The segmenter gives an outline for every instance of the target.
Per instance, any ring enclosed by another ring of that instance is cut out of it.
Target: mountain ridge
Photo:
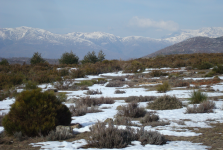
[[[31,57],[33,53],[37,51],[41,53],[43,57],[48,58],[59,58],[64,52],[72,50],[75,53],[81,58],[89,51],[96,51],[103,50],[106,55],[106,59],[125,59],[136,58],[141,57],[154,52],[163,48],[184,40],[191,36],[202,35],[209,37],[215,37],[219,35],[223,35],[223,27],[204,28],[197,30],[183,30],[173,34],[161,39],[156,39],[148,37],[138,36],[119,37],[109,33],[101,32],[73,32],[65,34],[60,34],[52,33],[44,29],[34,28],[22,26],[23,27],[11,28],[0,28],[0,51],[2,57]]]
[[[143,58],[154,57],[158,55],[165,55],[178,54],[182,54],[201,53],[223,53],[223,36],[215,38],[203,37],[199,36],[201,37],[196,37],[190,38],[181,42],[175,44],[167,47],[158,51],[148,55]]]

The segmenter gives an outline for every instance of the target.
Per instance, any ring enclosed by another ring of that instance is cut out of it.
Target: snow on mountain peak
[[[223,36],[223,27],[204,27],[206,28],[202,28],[197,30],[191,30],[187,29],[185,30],[181,30],[172,34],[169,35],[165,38],[164,39],[170,42],[177,43],[187,39],[190,38],[198,36],[200,36],[214,38],[218,37]]]

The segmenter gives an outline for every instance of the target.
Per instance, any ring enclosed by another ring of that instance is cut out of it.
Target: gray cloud
[[[151,27],[159,29],[167,30],[171,31],[175,31],[179,29],[179,25],[173,21],[155,21],[148,18],[140,18],[136,16],[131,19],[130,18],[129,25],[129,26],[141,28],[149,28]]]

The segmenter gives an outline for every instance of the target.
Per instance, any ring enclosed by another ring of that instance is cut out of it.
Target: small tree
[[[71,51],[70,53],[67,52],[63,53],[62,57],[61,55],[61,59],[59,59],[59,63],[62,64],[78,64],[79,60],[79,57],[77,56]]]
[[[31,64],[33,65],[41,63],[44,63],[46,61],[41,57],[41,53],[35,52],[32,57],[30,61]]]
[[[105,59],[105,55],[101,49],[98,54],[98,61],[100,61],[100,62],[104,60]]]
[[[86,56],[85,54],[83,61],[82,59],[82,64],[89,63],[96,63],[98,60],[97,56],[96,56],[94,51],[90,52],[88,52]]]
[[[0,65],[9,65],[9,64],[8,60],[3,58],[0,63]]]
[[[88,54],[86,55],[85,55],[83,60],[82,61],[81,60],[82,64],[89,63],[95,63],[99,61],[101,62],[102,61],[105,59],[105,55],[101,49],[98,54],[98,58],[96,55],[94,51],[86,53]]]

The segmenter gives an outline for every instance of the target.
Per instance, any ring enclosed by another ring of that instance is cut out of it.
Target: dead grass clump
[[[55,130],[50,131],[46,138],[48,142],[49,141],[53,141],[64,140],[71,138],[75,137],[73,136],[75,135],[69,132],[67,131],[69,130],[63,129],[60,131],[53,131]]]
[[[123,77],[116,77],[111,80],[113,81],[118,81],[116,80],[121,81],[125,81],[125,78]]]
[[[130,96],[125,99],[125,102],[134,102],[132,101],[139,102],[147,102],[155,100],[157,98],[154,96],[143,96],[139,95],[141,96]]]
[[[91,105],[95,106],[98,106],[102,104],[113,104],[115,101],[112,99],[108,97],[92,98],[88,96],[87,97],[83,97],[79,99],[78,98],[75,102],[76,107],[80,106],[85,105],[89,107],[93,106]]]
[[[175,82],[174,87],[186,87],[190,85],[190,83],[189,82],[181,81],[176,83]]]
[[[85,105],[83,105],[79,107],[74,107],[72,104],[69,108],[70,111],[72,116],[82,116],[86,114],[88,109],[89,108]]]
[[[82,86],[81,85],[80,90],[88,90],[90,89],[86,86]]]
[[[147,113],[141,120],[140,118],[140,123],[144,124],[147,123],[157,121],[159,120],[159,116],[154,114],[155,113]]]
[[[135,118],[144,117],[146,113],[146,111],[144,107],[138,107],[139,104],[135,102],[132,102],[125,106],[121,106],[118,110],[117,116],[122,116]]]
[[[150,131],[144,130],[144,127],[143,127],[139,130],[137,130],[136,139],[140,141],[142,145],[151,144],[157,145],[161,145],[166,144],[166,140],[167,141],[163,135],[156,131]]]
[[[70,111],[72,116],[82,116],[88,113],[94,113],[101,112],[103,111],[99,109],[98,106],[94,106],[88,107],[87,105],[83,105],[76,107],[75,108],[72,104],[69,108]]]
[[[162,71],[158,70],[153,70],[150,74],[149,72],[150,76],[154,77],[167,76],[169,74],[167,73],[163,73]]]
[[[117,90],[113,93],[118,94],[122,94],[127,92],[121,90]]]
[[[151,113],[147,113],[144,117],[140,119],[140,123],[144,124],[143,125],[155,127],[156,126],[163,126],[171,124],[168,122],[163,121],[159,121],[159,116],[154,114],[152,111]]]
[[[212,113],[214,108],[216,108],[215,103],[212,101],[205,101],[201,103],[200,104],[199,106],[195,105],[192,106],[194,107],[187,107],[186,113]]]
[[[162,96],[158,98],[153,102],[152,103],[148,103],[147,109],[148,107],[148,109],[159,110],[164,110],[177,109],[182,108],[182,102],[179,100],[174,96],[171,96],[165,95],[163,96]]]
[[[132,121],[131,118],[122,116],[116,116],[113,122],[115,125],[123,125],[130,126],[135,125],[130,121]]]
[[[134,130],[129,128],[123,129],[118,129],[117,126],[116,128],[112,122],[108,122],[108,127],[106,127],[106,123],[102,122],[99,122],[97,123],[91,127],[90,126],[90,131],[91,133],[87,140],[87,142],[90,147],[103,148],[123,148],[127,146],[127,145],[132,143],[130,142],[136,139],[135,138]]]
[[[163,84],[157,86],[157,88],[156,88],[159,93],[165,93],[171,89],[169,83],[168,82],[164,82]]]
[[[149,122],[144,125],[155,127],[158,126],[163,126],[168,125],[171,123],[167,121],[168,122],[164,121],[152,121],[154,122]]]
[[[109,81],[109,83],[105,86],[108,87],[121,87],[125,84],[121,81],[117,80],[113,81]]]
[[[101,94],[103,93],[97,89],[98,90],[88,90],[86,94],[88,95],[92,95]]]

